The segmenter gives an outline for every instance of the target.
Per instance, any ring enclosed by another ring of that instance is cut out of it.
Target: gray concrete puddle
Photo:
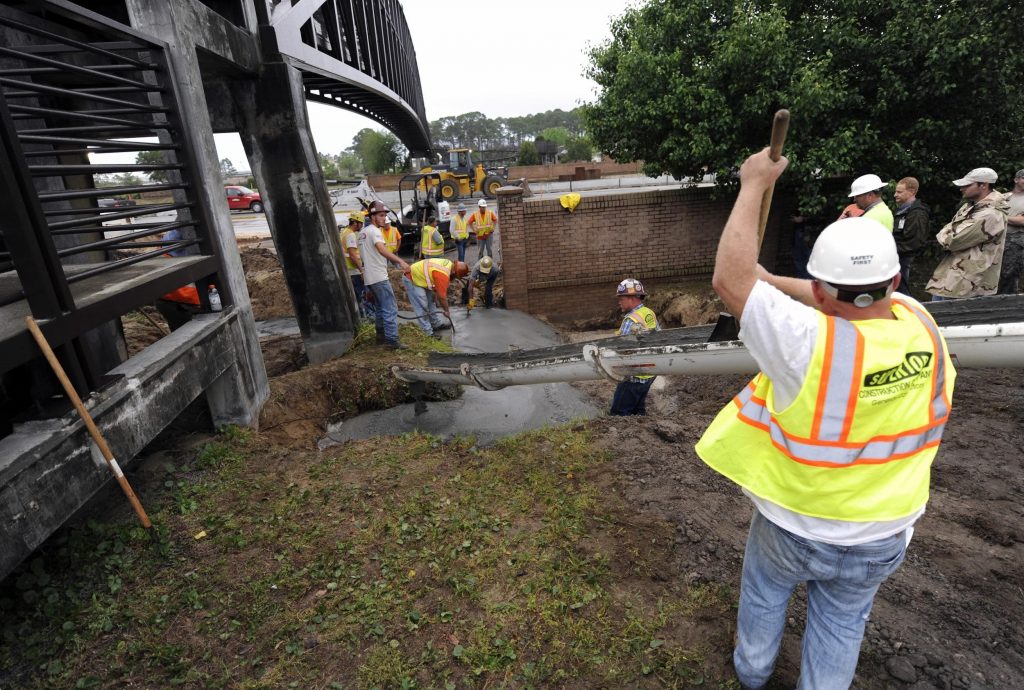
[[[567,383],[507,387],[497,391],[487,391],[467,386],[459,399],[441,402],[428,402],[425,413],[416,416],[412,403],[351,418],[330,426],[327,435],[318,442],[321,449],[351,440],[419,431],[447,439],[457,436],[475,436],[480,445],[490,445],[502,437],[528,430],[565,423],[575,419],[596,417],[600,412],[583,395]],[[507,352],[510,347],[524,350],[561,344],[557,334],[547,325],[521,312],[501,309],[476,309],[468,316],[464,308],[452,308],[454,327],[452,342],[456,349],[467,353]]]

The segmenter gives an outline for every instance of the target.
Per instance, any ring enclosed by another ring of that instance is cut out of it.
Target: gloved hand
[[[366,287],[364,287],[362,295],[362,299],[366,302],[370,304],[375,303],[375,299],[372,290]]]
[[[470,299],[467,305],[467,311],[471,311],[475,306],[475,298],[471,298],[473,299]]]

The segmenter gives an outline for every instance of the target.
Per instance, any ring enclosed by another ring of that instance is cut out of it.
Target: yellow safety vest
[[[424,224],[421,233],[421,252],[424,257],[441,257],[444,253],[444,245],[443,238],[441,244],[434,244],[433,235],[436,230],[434,226]]]
[[[434,289],[434,284],[431,272],[435,270],[442,270],[450,276],[453,264],[450,260],[444,259],[425,259],[411,265],[410,270],[410,278],[414,284],[420,287],[430,289]]]
[[[350,226],[346,226],[346,228],[341,232],[340,239],[347,268],[351,271],[354,270],[358,270],[358,267],[351,258],[349,253],[345,245],[345,241],[348,236],[357,232],[359,232]],[[359,251],[357,246],[356,250],[357,256]]]
[[[879,201],[876,205],[872,207],[861,216],[872,219],[881,224],[889,230],[893,232],[894,222],[894,218],[892,212],[884,202]]]
[[[397,252],[401,242],[401,234],[396,227],[388,225],[382,231],[385,240],[385,244],[389,251],[393,253]]]
[[[486,210],[481,217],[480,211],[476,211],[471,215],[474,220],[474,227],[478,239],[483,239],[493,232],[494,228],[493,220],[496,216],[490,210]]]
[[[637,325],[641,329],[638,331],[631,331],[632,333],[643,332],[658,330],[658,322],[654,311],[642,304],[629,312],[624,316],[624,320],[628,320]],[[634,375],[633,378],[644,380],[654,378],[654,375]]]
[[[469,235],[468,228],[468,218],[467,218],[458,214],[452,216],[451,222],[453,229],[452,235],[455,239],[460,240],[467,239]]]
[[[696,446],[697,453],[708,465],[757,496],[805,516],[854,522],[887,521],[908,517],[923,508],[928,499],[930,470],[949,414],[956,373],[937,325],[921,307],[893,298],[894,320],[876,319],[853,322],[819,314],[817,341],[804,382],[795,400],[785,410],[775,410],[772,383],[762,372],[718,414]]]

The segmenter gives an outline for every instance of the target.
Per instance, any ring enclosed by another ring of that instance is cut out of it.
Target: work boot
[[[433,330],[436,331],[451,329],[451,325],[449,323],[445,322],[438,325],[433,326]]]
[[[381,345],[386,343],[387,339],[382,331],[376,331],[375,340],[376,344]]]
[[[396,350],[405,350],[409,349],[407,345],[402,344],[401,342],[395,341],[385,340],[384,345],[389,348]]]

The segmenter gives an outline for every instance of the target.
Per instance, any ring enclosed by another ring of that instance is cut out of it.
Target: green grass
[[[255,435],[232,430],[177,464],[163,467],[162,491],[145,495],[156,527],[152,536],[131,524],[128,512],[67,528],[13,578],[2,593],[1,687],[53,687],[326,688],[733,687],[705,663],[708,644],[679,633],[710,617],[732,616],[730,591],[707,585],[691,588],[647,577],[643,544],[672,538],[671,526],[651,523],[638,532],[623,517],[628,507],[603,491],[600,479],[610,469],[609,459],[595,448],[586,426],[582,425],[526,433],[481,451],[469,438],[445,444],[423,434],[351,443],[321,453],[296,451]]]

